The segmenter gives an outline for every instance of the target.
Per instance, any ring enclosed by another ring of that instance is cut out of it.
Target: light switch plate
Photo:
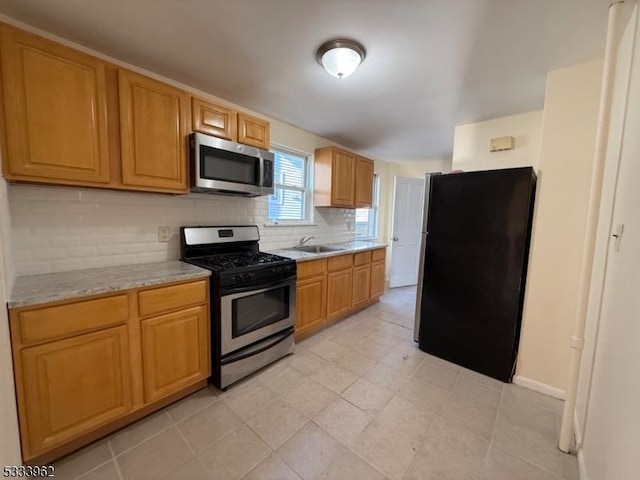
[[[158,240],[160,242],[169,242],[171,238],[171,227],[167,226],[159,226],[157,230]]]

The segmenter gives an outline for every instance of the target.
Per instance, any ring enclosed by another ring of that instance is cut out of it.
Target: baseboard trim
[[[555,387],[524,377],[516,375],[512,378],[514,383],[521,386],[553,397],[558,399],[565,400],[565,391]]]
[[[578,463],[579,471],[579,479],[582,480],[588,480],[588,477],[584,460],[583,448],[579,448],[577,454]]]
[[[582,447],[583,442],[582,429],[579,421],[578,418],[577,410],[575,410],[574,413],[574,417],[573,426],[576,445],[576,450],[579,451]]]

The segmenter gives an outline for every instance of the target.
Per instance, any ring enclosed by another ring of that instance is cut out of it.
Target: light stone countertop
[[[342,243],[324,244],[322,245],[334,248],[340,248],[340,250],[330,252],[314,253],[303,252],[298,250],[284,249],[271,250],[267,252],[293,259],[299,262],[341,255],[350,253],[354,253],[386,247],[388,246],[387,244],[375,241],[368,241],[361,240]]]
[[[17,277],[8,303],[9,309],[78,298],[125,290],[208,277],[212,272],[180,261],[168,261],[157,263],[125,265],[52,273],[28,275]]]

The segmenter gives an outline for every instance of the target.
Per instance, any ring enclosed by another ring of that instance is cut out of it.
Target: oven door
[[[228,288],[221,291],[221,355],[223,356],[259,341],[294,325],[296,308],[296,277],[294,276],[282,281],[272,284],[260,286]]]

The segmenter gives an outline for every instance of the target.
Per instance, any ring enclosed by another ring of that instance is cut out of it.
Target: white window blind
[[[268,197],[268,219],[273,222],[304,222],[309,221],[309,204],[310,194],[308,186],[309,178],[308,165],[309,161],[307,156],[282,149],[272,149],[275,156],[274,181],[275,179],[274,194]]]
[[[356,238],[361,239],[372,239],[377,237],[377,224],[379,187],[379,178],[377,174],[374,174],[373,195],[372,208],[360,208],[356,209],[355,234]]]

